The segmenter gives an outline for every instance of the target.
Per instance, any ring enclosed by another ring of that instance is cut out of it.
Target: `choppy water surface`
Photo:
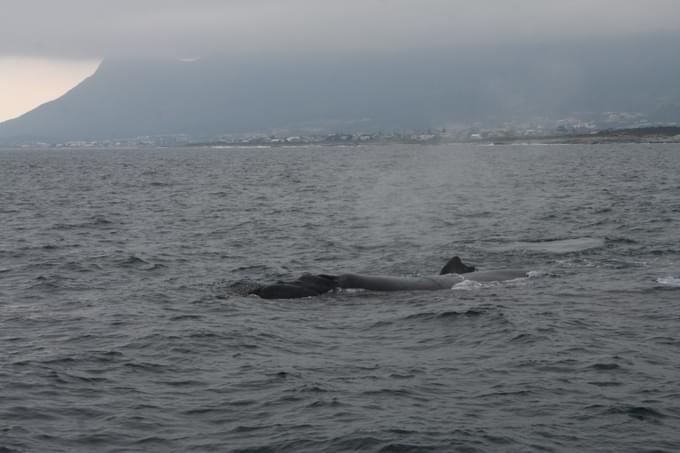
[[[680,435],[680,146],[604,146],[408,147],[132,150],[128,151],[4,150],[0,159],[0,451],[144,451],[336,452],[341,451],[679,451]],[[308,299],[281,301],[238,296],[229,286],[245,278],[266,281],[297,276],[300,272],[366,272],[394,275],[434,274],[454,253],[481,269],[520,268],[536,271],[533,278],[496,284],[460,285],[447,291],[391,293],[348,291]]]

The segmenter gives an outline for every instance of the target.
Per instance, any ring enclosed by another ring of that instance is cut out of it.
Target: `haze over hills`
[[[149,60],[106,60],[95,74],[63,96],[18,118],[0,124],[0,143],[124,138],[151,135],[186,134],[198,138],[282,129],[316,128],[328,131],[366,131],[438,128],[456,124],[492,124],[541,118],[561,118],[576,112],[638,112],[657,122],[680,121],[680,70],[678,36],[658,35],[635,39],[503,46],[472,51],[460,50],[363,54],[340,54],[200,59],[192,62]]]

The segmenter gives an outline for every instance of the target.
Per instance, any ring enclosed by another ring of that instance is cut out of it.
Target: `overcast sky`
[[[328,0],[2,0],[0,19],[0,56],[19,55],[95,58],[114,56],[167,56],[180,57],[259,52],[349,51],[384,50],[403,48],[465,46],[511,40],[637,34],[648,32],[680,30],[680,0]]]
[[[490,46],[515,42],[633,36],[650,33],[680,31],[680,0],[296,0],[0,0],[0,122],[59,95],[93,71],[98,61],[111,57],[137,57],[192,58],[217,55],[241,55],[294,54],[318,52],[380,52],[398,50]]]

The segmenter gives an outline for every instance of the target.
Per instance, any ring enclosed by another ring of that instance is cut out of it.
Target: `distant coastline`
[[[669,127],[662,126],[656,127],[605,130],[594,133],[574,135],[557,135],[538,137],[505,138],[496,140],[492,138],[486,141],[497,145],[526,143],[535,144],[615,144],[638,143],[660,144],[667,143],[680,143],[680,127]]]
[[[468,144],[498,145],[537,144],[581,144],[585,145],[639,143],[661,144],[668,143],[680,143],[680,127],[660,126],[652,127],[605,130],[586,134],[549,134],[532,136],[500,137],[491,135],[483,136],[476,134],[466,138],[451,137],[441,133],[392,134],[388,135],[355,134],[351,135],[333,134],[322,136],[263,137],[194,142],[183,145],[189,147],[213,147],[217,148],[248,147],[295,147],[304,145],[325,146],[349,146],[402,144],[411,145],[431,145],[451,143]]]
[[[275,135],[255,134],[247,136],[197,140],[183,134],[160,136],[147,136],[124,139],[90,140],[75,140],[56,143],[37,141],[9,144],[0,144],[1,148],[91,149],[184,148],[208,147],[213,148],[283,148],[307,146],[342,147],[394,145],[434,145],[445,144],[504,145],[540,144],[553,145],[565,144],[586,145],[609,144],[667,144],[680,143],[680,126],[651,126],[647,127],[612,129],[584,132],[567,132],[556,130],[518,130],[514,133],[501,130],[477,131],[473,129],[461,132],[449,133],[444,129],[435,131],[400,133],[342,133],[287,135]]]

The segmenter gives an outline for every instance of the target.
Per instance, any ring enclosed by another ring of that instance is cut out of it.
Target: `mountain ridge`
[[[497,123],[541,117],[556,118],[576,112],[618,111],[641,112],[656,121],[678,121],[680,98],[680,62],[668,57],[678,50],[678,40],[653,36],[645,40],[602,43],[540,44],[515,47],[509,46],[481,51],[448,51],[398,52],[388,55],[318,55],[291,57],[207,58],[192,62],[153,60],[105,60],[96,72],[64,95],[14,119],[0,123],[0,142],[102,139],[181,134],[199,138],[305,127],[348,132],[446,127],[451,124]]]

